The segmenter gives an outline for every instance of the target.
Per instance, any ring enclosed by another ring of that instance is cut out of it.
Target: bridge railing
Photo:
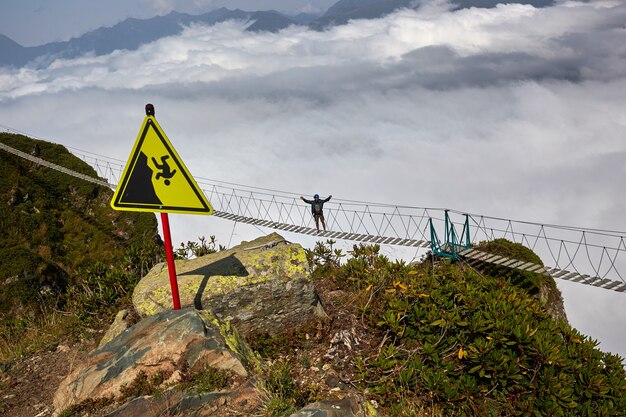
[[[338,200],[334,199],[324,205],[324,214],[328,230],[352,233],[402,238],[407,239],[419,239],[428,240],[427,229],[429,214],[428,209],[420,209],[393,207],[354,203],[344,200]],[[315,227],[314,221],[309,204],[302,201],[299,196],[285,194],[281,195],[260,190],[248,190],[220,184],[210,184],[203,180],[197,180],[215,209],[237,215],[251,217],[281,223],[285,223],[307,227]]]
[[[328,229],[337,233],[320,234],[321,238],[331,235],[344,239],[389,244],[403,244],[401,240],[416,240],[409,245],[419,248],[427,247],[431,238],[430,222],[436,230],[444,231],[446,211],[457,217],[456,224],[461,226],[467,217],[472,243],[503,238],[523,245],[535,251],[550,269],[566,278],[578,273],[574,280],[606,288],[626,289],[626,281],[623,274],[626,269],[626,232],[536,223],[472,214],[438,208],[425,208],[383,204],[350,200],[332,199],[325,207],[325,215]],[[201,178],[195,178],[216,210],[221,212],[263,221],[271,227],[276,224],[297,226],[287,229],[310,234],[314,224],[309,205],[300,200],[298,194]],[[121,175],[124,162],[85,151],[69,148],[73,153],[92,166],[104,181],[80,174],[8,147],[6,151],[49,167],[97,183],[114,187]],[[298,228],[308,228],[306,232]]]
[[[473,244],[503,238],[513,242],[521,244],[531,249],[540,256],[545,265],[562,270],[566,270],[590,276],[626,282],[623,271],[626,271],[626,232],[537,223],[499,218],[473,214],[468,214],[470,233]],[[455,212],[459,225],[464,218],[465,214],[459,212]]]
[[[476,214],[468,214],[471,240],[472,244],[502,238],[521,244],[531,249],[541,257],[545,264],[558,269],[575,271],[580,274],[626,282],[623,271],[626,271],[626,232],[622,232],[519,221]],[[428,222],[431,218],[435,229],[443,233],[445,225],[445,210],[441,208],[425,208],[382,204],[347,200],[333,199],[325,205],[325,216],[328,230],[344,232],[430,241]],[[300,200],[297,194],[201,178],[196,178],[214,208],[219,211],[281,223],[287,223],[311,228],[315,227],[309,206]],[[108,179],[111,184],[115,184],[121,175],[122,161],[106,160],[83,151],[71,150],[95,168],[100,176]],[[453,210],[449,210],[457,225],[462,225],[465,219],[465,213]]]

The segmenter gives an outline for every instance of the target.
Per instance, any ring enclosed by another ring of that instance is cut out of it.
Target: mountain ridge
[[[165,37],[179,34],[187,26],[194,24],[212,25],[230,20],[237,20],[246,22],[246,30],[252,32],[277,32],[291,25],[306,26],[314,30],[325,30],[334,26],[347,24],[351,20],[381,18],[401,8],[418,8],[423,2],[419,0],[340,0],[321,15],[301,13],[292,16],[273,10],[247,11],[238,9],[231,10],[223,7],[198,15],[194,15],[173,11],[167,14],[146,19],[128,18],[110,27],[101,27],[65,41],[52,42],[36,46],[25,47],[5,35],[0,34],[0,67],[20,68],[28,65],[37,68],[45,67],[57,59],[71,59],[90,53],[97,56],[109,54],[116,50],[136,50],[142,45]],[[501,1],[495,0],[456,0],[454,10],[472,7],[487,8],[494,7]],[[538,8],[554,4],[554,0],[514,0],[513,3],[528,4]]]

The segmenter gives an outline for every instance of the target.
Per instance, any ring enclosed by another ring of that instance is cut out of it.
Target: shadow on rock
[[[208,283],[211,277],[220,276],[247,277],[249,274],[245,267],[234,254],[234,253],[227,257],[216,261],[207,265],[204,265],[196,269],[179,274],[179,276],[185,276],[189,275],[196,276],[203,276],[197,292],[194,298],[194,307],[199,310],[205,309],[203,307],[202,299]]]

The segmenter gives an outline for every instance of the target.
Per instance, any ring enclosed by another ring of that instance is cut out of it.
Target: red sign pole
[[[173,249],[172,247],[168,213],[161,213],[161,217],[164,237],[164,241],[170,281],[174,310],[181,310],[177,279],[174,258]]]

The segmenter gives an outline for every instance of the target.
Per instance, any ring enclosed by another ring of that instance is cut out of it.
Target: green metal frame
[[[457,235],[455,227],[449,216],[448,210],[445,210],[445,241],[443,244],[439,239],[433,224],[432,218],[429,219],[431,238],[431,249],[434,254],[456,260],[461,252],[471,247],[469,224],[469,217],[466,213],[463,229],[460,235]]]

